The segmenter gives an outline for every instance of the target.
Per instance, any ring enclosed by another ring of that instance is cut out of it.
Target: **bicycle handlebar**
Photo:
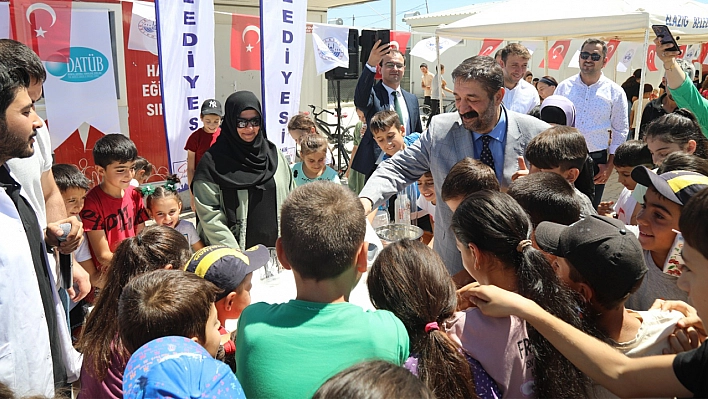
[[[316,116],[322,114],[320,113],[325,112],[331,115],[336,116],[334,113],[326,109],[322,108],[321,109],[323,110],[318,113],[316,111],[317,106],[310,104],[311,105],[307,105],[312,109],[314,115]]]

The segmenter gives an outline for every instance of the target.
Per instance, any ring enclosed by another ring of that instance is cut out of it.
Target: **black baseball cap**
[[[647,271],[641,246],[636,236],[628,230],[622,221],[598,215],[590,215],[569,226],[548,222],[539,223],[535,231],[535,238],[538,245],[543,251],[566,259],[591,286],[595,290],[611,300],[617,300],[625,297],[644,276]]]
[[[653,187],[657,192],[671,201],[682,206],[695,194],[708,187],[708,177],[696,172],[684,171],[671,171],[658,175],[644,166],[637,166],[632,170],[631,177],[637,183],[647,187]]]
[[[269,250],[264,246],[259,244],[243,252],[223,245],[215,245],[206,247],[194,253],[187,266],[186,271],[194,273],[215,285],[223,291],[217,296],[216,302],[225,297],[237,287],[248,274],[267,264],[270,258]]]
[[[218,100],[214,99],[208,99],[203,102],[201,109],[201,115],[216,115],[220,117],[224,116],[223,115],[222,106]]]

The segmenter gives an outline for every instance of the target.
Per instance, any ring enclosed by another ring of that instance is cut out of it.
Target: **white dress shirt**
[[[575,127],[585,136],[589,152],[599,151],[609,149],[609,154],[614,154],[616,150],[626,139],[629,127],[627,110],[628,106],[626,96],[622,88],[603,74],[597,82],[589,86],[582,81],[579,73],[561,82],[556,89],[555,94],[568,98],[574,105],[576,109]],[[608,131],[612,131],[612,140],[609,144]]]
[[[536,106],[540,105],[540,100],[537,89],[534,86],[522,79],[521,79],[515,87],[510,90],[506,88],[503,100],[505,107],[509,110],[525,114],[527,114]]]

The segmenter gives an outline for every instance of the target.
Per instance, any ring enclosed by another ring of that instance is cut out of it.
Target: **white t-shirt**
[[[201,240],[194,226],[190,221],[186,220],[180,220],[175,227],[175,229],[186,237],[190,245],[190,246],[195,244]]]
[[[623,221],[627,225],[631,225],[631,218],[637,204],[637,201],[632,197],[632,192],[625,187],[620,194],[614,206],[614,210],[617,215],[617,219]]]
[[[503,102],[506,108],[513,111],[526,114],[537,105],[540,105],[540,100],[537,89],[534,86],[522,79],[521,79],[515,87],[510,90],[505,88],[505,93],[503,98]]]
[[[647,250],[643,250],[644,260],[648,270],[639,289],[629,297],[625,304],[626,309],[645,310],[649,309],[656,299],[675,300],[688,301],[687,293],[678,288],[677,283],[678,278],[674,276],[664,273],[662,269],[655,264],[651,256],[651,252]]]
[[[79,246],[74,253],[74,258],[77,262],[81,262],[86,261],[92,259],[89,247],[88,239],[87,235],[85,235]]]
[[[426,214],[430,215],[431,221],[434,221],[435,210],[435,206],[432,202],[428,201],[421,194],[417,199],[416,203],[419,209],[418,213],[418,217],[423,216]]]

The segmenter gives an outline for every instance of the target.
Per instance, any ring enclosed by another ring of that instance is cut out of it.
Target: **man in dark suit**
[[[407,132],[422,132],[418,101],[416,96],[404,90],[400,86],[405,70],[405,60],[402,53],[397,50],[390,49],[388,44],[382,45],[378,40],[373,47],[367,62],[357,83],[354,100],[355,106],[364,112],[368,126],[373,115],[382,110],[396,110]],[[381,152],[375,141],[371,132],[367,127],[352,164],[353,169],[366,175],[367,180],[376,168],[376,162]],[[381,65],[382,81],[374,84],[375,79],[376,65]]]

